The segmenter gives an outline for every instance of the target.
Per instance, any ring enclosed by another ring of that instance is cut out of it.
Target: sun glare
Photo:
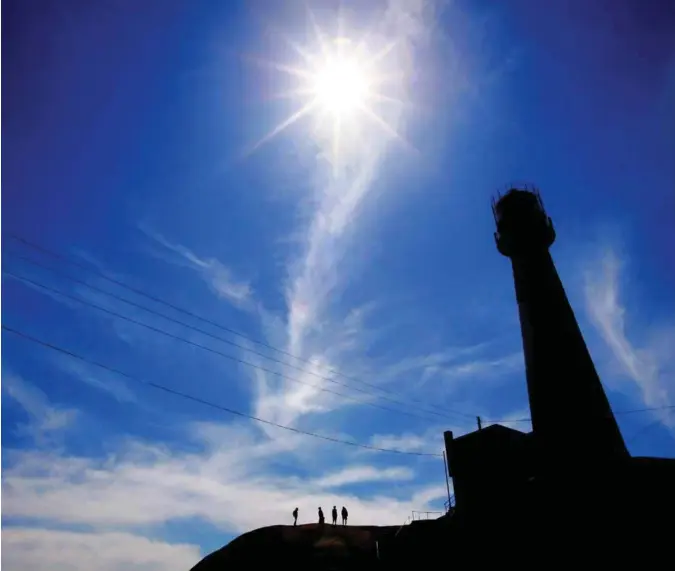
[[[313,77],[311,91],[317,103],[322,109],[338,119],[347,118],[360,109],[367,105],[370,93],[370,87],[366,71],[361,67],[356,59],[342,56],[327,57]]]
[[[344,36],[329,38],[315,25],[314,30],[317,42],[313,50],[288,41],[302,59],[302,66],[266,62],[272,67],[297,79],[296,88],[281,96],[297,99],[299,107],[269,132],[254,146],[253,150],[300,120],[308,116],[314,119],[311,132],[324,149],[323,155],[338,169],[347,156],[354,157],[355,153],[368,152],[377,137],[394,137],[406,143],[387,120],[387,106],[403,104],[392,92],[396,90],[395,80],[401,80],[401,70],[391,67],[397,60],[392,53],[397,41],[384,42],[372,51],[363,41],[355,42]]]

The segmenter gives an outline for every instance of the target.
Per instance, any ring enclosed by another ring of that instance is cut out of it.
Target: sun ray
[[[338,5],[337,16],[337,31],[336,38],[339,40],[344,38],[344,28],[343,5],[340,1]],[[342,45],[338,44],[339,53],[342,48]]]
[[[285,40],[294,51],[309,65],[313,66],[317,64],[319,60],[318,56],[312,54],[306,49],[301,46],[297,43],[286,37]]]
[[[271,100],[296,99],[303,97],[308,97],[312,95],[313,91],[306,87],[301,87],[278,92],[272,94],[266,99]]]
[[[371,92],[370,97],[375,101],[390,103],[398,105],[403,106],[407,105],[407,102],[401,99],[383,94],[379,92]]]
[[[292,75],[310,81],[313,76],[308,70],[287,65],[267,60],[251,55],[243,55],[244,59],[253,63]]]
[[[378,52],[369,58],[365,65],[366,67],[371,68],[373,67],[386,57],[393,49],[399,41],[395,40],[388,43]]]
[[[382,128],[386,133],[400,142],[408,149],[415,150],[413,146],[381,117],[367,106],[363,105],[360,109],[366,115]]]
[[[248,156],[260,147],[307,114],[316,106],[316,102],[312,100],[305,105],[300,109],[278,125],[256,143],[243,155]]]
[[[378,86],[388,84],[397,84],[406,79],[406,75],[404,72],[398,71],[397,72],[383,73],[378,74],[373,77],[371,81],[374,86]]]
[[[313,12],[308,6],[307,9],[308,14],[316,40],[319,46],[320,53],[323,58],[327,57],[329,52],[325,38],[323,33],[317,23]]]
[[[342,123],[340,119],[336,118],[333,123],[333,138],[332,142],[333,146],[332,151],[331,160],[333,168],[333,175],[336,176],[338,172],[340,163],[340,139]]]
[[[368,44],[368,40],[370,37],[370,31],[366,31],[356,43],[355,41],[355,54],[362,56],[366,55],[367,51]]]

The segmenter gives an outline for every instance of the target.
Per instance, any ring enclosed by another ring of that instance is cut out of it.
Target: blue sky
[[[675,405],[675,238],[673,101],[675,97],[675,14],[668,2],[492,2],[397,0],[310,3],[173,1],[71,3],[33,1],[3,3],[3,271],[32,280],[33,285],[3,274],[3,325],[152,383],[302,431],[409,453],[440,454],[443,430],[473,431],[474,418],[512,420],[528,416],[519,328],[509,262],[495,251],[490,197],[513,181],[537,184],[559,236],[552,252],[615,411],[658,408],[617,417],[633,455],[675,455],[675,415],[665,407]],[[302,522],[314,521],[317,506],[347,505],[352,524],[401,524],[413,510],[441,509],[446,495],[442,462],[437,456],[378,452],[322,440],[237,417],[135,382],[2,331],[3,563],[10,569],[89,569],[94,561],[99,569],[185,569],[236,535],[254,527],[287,522],[298,505]],[[328,43],[339,35],[376,52],[389,45],[376,65],[385,98],[369,103],[372,112],[347,121],[337,147],[324,115],[313,110],[272,137],[265,137],[307,103],[290,68],[308,66],[301,52],[320,62],[316,27]],[[103,278],[103,274],[208,319],[210,323],[170,308]],[[43,289],[37,283],[146,324],[150,329]],[[11,238],[15,234],[68,257],[77,267]],[[153,314],[104,294],[100,289],[154,310]]]

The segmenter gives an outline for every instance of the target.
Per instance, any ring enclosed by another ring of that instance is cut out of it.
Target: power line
[[[425,413],[447,418],[447,415],[414,405],[383,395],[373,395],[372,392],[337,381],[335,379],[286,362],[242,345],[210,332],[165,314],[93,285],[86,281],[78,279],[68,274],[24,256],[9,251],[10,256],[47,270],[66,279],[134,307],[145,311],[219,341],[282,365],[286,366],[303,373],[309,374],[317,378],[384,400],[400,405],[415,408]]]
[[[138,289],[84,264],[79,263],[64,255],[32,242],[11,232],[7,232],[8,237],[33,249],[44,253],[81,269],[95,274],[107,281],[115,284],[146,298],[251,342],[310,365],[316,366],[311,360],[302,358],[284,350],[251,338],[235,330],[185,309],[163,299]],[[398,404],[410,407],[410,404],[381,395],[376,395],[309,370],[298,367],[286,362],[256,351],[141,305],[66,274],[41,263],[15,253],[9,252],[13,256],[53,272],[75,282],[128,304],[218,340],[256,355],[338,385]],[[15,278],[72,299],[118,317],[182,341],[202,348],[238,362],[293,381],[353,400],[353,397],[319,387],[216,351],[168,333],[83,300],[22,277],[5,272]],[[427,406],[445,410],[447,414],[442,414],[419,407],[414,407],[426,413],[445,417],[449,414],[471,418],[475,416],[410,398],[411,401]],[[373,389],[391,394],[395,392],[350,376],[329,367],[325,367],[326,371],[369,387]],[[675,409],[675,405],[662,406],[620,411],[616,411],[613,415],[621,415],[671,409]],[[531,422],[531,417],[518,419],[506,419],[486,420],[485,423],[518,423]],[[388,411],[411,415],[407,411],[378,407]],[[373,404],[367,402],[355,400],[364,404]]]
[[[675,405],[665,405],[663,406],[646,408],[629,410],[621,411],[614,412],[615,415],[630,414],[635,413],[655,411],[662,410],[671,409],[675,409]]]
[[[671,410],[675,409],[675,405],[663,405],[665,406],[652,407],[628,410],[618,411],[612,411],[613,416],[622,415],[637,413],[657,411],[662,410]],[[531,418],[523,418],[519,419],[512,419],[490,420],[484,421],[487,423],[509,423],[532,422]]]
[[[437,457],[443,456],[435,453],[413,452],[379,447],[322,435],[280,424],[235,410],[212,402],[165,386],[154,382],[141,379],[104,364],[92,360],[53,344],[39,339],[3,324],[2,329],[33,343],[55,351],[133,381],[165,392],[230,414],[300,434],[310,436],[328,441],[376,451],[418,456]]]
[[[35,243],[11,232],[6,232],[8,237],[31,248],[85,271],[92,272],[108,282],[113,283],[134,293],[170,308],[176,311],[208,324],[257,345],[264,347],[312,366],[316,365],[313,361],[298,356],[262,341],[251,338],[238,331],[207,318],[187,309],[182,308],[158,296],[146,292],[138,288],[131,286],[120,280],[110,277],[101,271],[80,263],[67,256]],[[327,372],[369,387],[378,391],[396,395],[395,391],[367,382],[346,374],[334,368],[324,367]],[[473,419],[474,415],[447,409],[409,397],[411,401],[440,410]]]
[[[171,338],[239,363],[297,383],[311,387],[323,392],[333,394],[354,402],[386,411],[429,420],[425,417],[415,413],[391,408],[364,400],[336,391],[300,380],[280,372],[266,368],[195,342],[121,314],[78,297],[27,278],[7,271],[2,273],[18,280],[93,308],[118,318]]]

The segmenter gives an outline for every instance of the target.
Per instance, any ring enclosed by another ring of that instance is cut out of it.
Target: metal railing
[[[440,511],[420,511],[412,510],[412,521],[416,521],[423,520],[433,519],[433,516],[438,517],[445,515],[446,512]]]

